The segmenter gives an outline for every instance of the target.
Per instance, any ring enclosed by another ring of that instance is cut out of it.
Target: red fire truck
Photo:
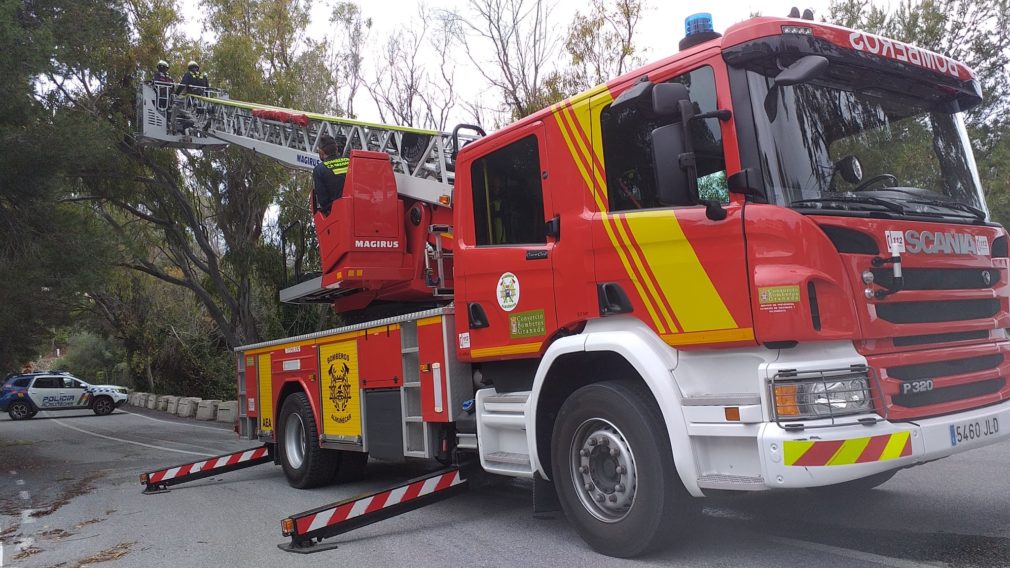
[[[293,487],[310,487],[361,474],[368,460],[438,459],[447,468],[381,492],[291,516],[282,522],[292,550],[319,549],[315,541],[452,495],[478,474],[532,478],[537,507],[548,508],[554,498],[587,544],[603,554],[630,557],[672,540],[700,497],[717,492],[766,490],[865,491],[886,481],[900,470],[1004,439],[1010,430],[1008,242],[1006,230],[990,220],[961,114],[982,100],[974,72],[948,57],[892,40],[803,18],[752,18],[717,35],[704,16],[690,19],[680,52],[536,113],[490,135],[463,124],[450,134],[379,125],[230,100],[219,94],[177,102],[143,86],[144,138],[171,146],[241,145],[299,168],[312,168],[321,135],[334,135],[351,161],[343,193],[328,215],[315,212],[322,262],[322,276],[281,292],[284,301],[330,303],[342,313],[394,315],[323,332],[237,348],[242,433],[265,444],[256,450],[144,474],[150,490],[253,463],[279,463]]]

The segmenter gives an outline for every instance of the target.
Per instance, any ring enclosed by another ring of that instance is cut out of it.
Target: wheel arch
[[[702,496],[696,477],[697,467],[682,411],[680,391],[672,374],[677,364],[677,353],[639,320],[630,317],[590,321],[582,334],[559,339],[547,349],[537,372],[529,400],[530,407],[527,417],[527,435],[533,469],[546,479],[550,478],[550,447],[555,417],[565,399],[582,386],[614,378],[628,378],[642,381],[656,401],[664,420],[676,468],[685,487],[694,496]]]
[[[276,441],[279,427],[280,412],[286,399],[293,394],[301,392],[305,394],[312,412],[314,420],[316,424],[317,432],[322,432],[321,415],[318,407],[319,401],[312,395],[312,391],[303,379],[296,379],[287,381],[283,383],[277,396],[277,400],[275,404],[274,421],[274,436]]]

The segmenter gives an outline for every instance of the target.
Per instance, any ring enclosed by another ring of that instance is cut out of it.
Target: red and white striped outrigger
[[[317,552],[334,548],[335,544],[315,545],[323,539],[334,536],[396,516],[457,495],[469,487],[459,468],[454,467],[418,477],[393,488],[355,497],[290,516],[282,521],[282,534],[291,538],[291,542],[278,545],[282,550],[301,553]]]
[[[149,494],[164,491],[170,486],[250,467],[273,461],[269,444],[259,447],[214,457],[204,460],[180,465],[140,474],[140,482],[146,485],[144,492]]]

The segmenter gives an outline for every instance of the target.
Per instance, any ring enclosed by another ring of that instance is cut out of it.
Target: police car
[[[13,421],[32,418],[41,410],[71,410],[90,409],[97,415],[109,415],[126,401],[128,392],[126,388],[113,385],[91,385],[68,373],[58,372],[37,372],[9,376],[0,389],[0,412],[7,412]]]

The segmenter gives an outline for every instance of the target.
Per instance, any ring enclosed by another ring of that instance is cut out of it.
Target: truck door
[[[596,203],[601,210],[593,217],[593,244],[598,282],[609,286],[615,311],[621,313],[629,311],[651,326],[667,344],[680,348],[701,345],[753,343],[753,334],[743,230],[743,198],[728,195],[726,173],[740,168],[736,152],[724,152],[723,140],[735,145],[734,123],[713,118],[695,120],[689,125],[697,163],[697,183],[701,199],[722,202],[727,217],[718,221],[709,219],[704,206],[693,204],[687,197],[680,203],[659,202],[652,151],[652,132],[675,121],[676,117],[654,117],[648,105],[625,105],[612,109],[613,95],[606,91],[592,98],[594,137],[591,146],[596,154],[596,179],[586,183],[596,186]],[[682,61],[650,74],[652,83],[678,82],[687,86],[696,114],[732,108],[724,63],[717,57]],[[630,304],[622,306],[622,291]]]
[[[461,332],[460,349],[470,348],[470,355],[475,359],[533,356],[539,352],[544,341],[556,327],[553,257],[556,237],[548,234],[546,222],[555,216],[551,197],[544,187],[548,169],[543,122],[536,122],[500,137],[481,149],[482,154],[470,161],[468,170],[457,190],[462,215],[471,216],[472,223],[460,222],[462,230],[457,230],[456,281],[460,302],[457,309]]]
[[[35,378],[34,382],[29,389],[29,395],[36,407],[40,409],[55,409],[61,407],[60,398],[60,393],[62,385],[61,377],[51,376],[40,376]]]

